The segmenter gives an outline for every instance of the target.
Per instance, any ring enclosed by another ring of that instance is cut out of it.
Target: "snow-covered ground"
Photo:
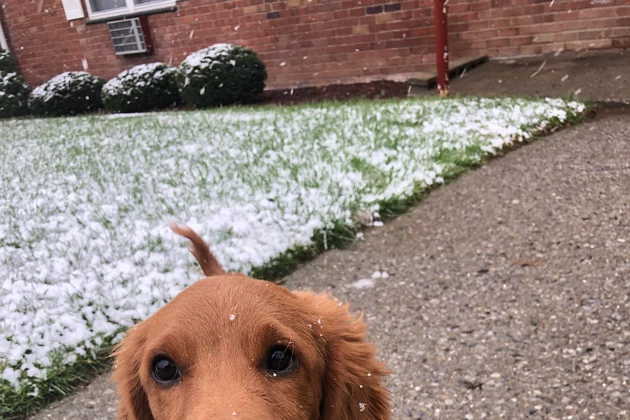
[[[379,202],[411,194],[417,186],[440,182],[448,163],[439,160],[445,150],[458,150],[479,155],[491,152],[583,111],[583,104],[556,100],[493,99],[460,99],[375,102],[339,105],[142,114],[116,118],[110,116],[0,122],[0,382],[3,392],[35,393],[59,353],[66,365],[102,346],[102,339],[152,314],[185,287],[201,277],[182,241],[169,230],[168,221],[184,222],[200,232],[227,269],[249,272],[298,245],[308,244],[316,230],[332,226],[333,221],[351,222],[354,213],[378,210]],[[369,287],[369,280],[355,287]]]

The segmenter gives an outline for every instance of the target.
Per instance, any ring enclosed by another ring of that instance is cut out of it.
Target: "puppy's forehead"
[[[314,320],[302,298],[278,285],[241,276],[217,276],[200,280],[183,291],[174,299],[146,321],[143,329],[147,334],[147,358],[151,358],[157,354],[167,354],[178,362],[185,364],[205,355],[229,350],[232,354],[236,348],[244,356],[243,360],[254,360],[260,357],[260,352],[276,343],[293,343],[294,348],[310,348],[307,344],[314,340],[313,331],[309,326]]]
[[[182,299],[202,299],[210,295],[217,304],[232,304],[235,300],[239,301],[246,300],[259,301],[269,299],[281,299],[281,301],[295,298],[293,294],[285,288],[270,282],[254,279],[242,276],[231,275],[227,276],[218,276],[205,278],[196,282],[183,291],[180,295]]]
[[[238,320],[268,322],[276,319],[279,323],[289,322],[296,319],[296,314],[303,313],[303,307],[302,300],[285,288],[269,282],[257,280],[241,276],[230,276],[211,277],[200,280],[190,286],[183,291],[160,311],[159,318],[177,319],[185,324],[193,322],[197,325],[203,325],[208,323],[219,324],[228,324]]]

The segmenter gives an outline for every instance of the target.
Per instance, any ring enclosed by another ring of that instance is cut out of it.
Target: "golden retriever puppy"
[[[372,345],[366,341],[367,328],[361,317],[352,316],[348,307],[326,295],[290,291],[273,283],[252,279],[240,274],[226,274],[205,243],[195,232],[186,227],[172,226],[174,232],[189,239],[192,244],[191,249],[207,278],[195,282],[152,316],[131,329],[116,349],[113,378],[117,385],[120,398],[118,418],[122,420],[238,419],[255,420],[385,420],[390,419],[389,393],[381,386],[385,372],[381,363],[376,360]]]

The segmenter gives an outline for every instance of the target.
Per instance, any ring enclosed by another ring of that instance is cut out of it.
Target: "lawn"
[[[224,267],[270,278],[284,274],[300,258],[353,239],[357,231],[353,216],[364,212],[396,212],[421,191],[479,163],[502,148],[577,120],[586,108],[583,104],[564,100],[467,98],[447,100],[426,99],[324,104],[281,108],[236,108],[206,111],[94,116],[56,119],[0,121],[0,417],[37,408],[53,396],[67,393],[86,370],[104,365],[103,356],[126,328],[147,317],[201,276],[183,242],[168,229],[168,221],[182,221],[197,230],[209,243]]]

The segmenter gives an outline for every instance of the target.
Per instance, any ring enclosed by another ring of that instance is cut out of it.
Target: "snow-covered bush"
[[[29,100],[29,106],[33,114],[37,116],[60,116],[73,115],[93,111],[102,108],[101,91],[104,81],[101,79],[86,72],[65,72],[56,76],[47,82],[39,86],[32,91]]]
[[[138,112],[164,108],[178,104],[180,99],[175,77],[177,73],[177,69],[162,63],[152,63],[139,65],[124,71],[104,85],[102,91],[103,106],[110,111],[127,113],[132,112]]]
[[[12,53],[8,51],[0,49],[0,73],[18,73],[18,67],[17,62],[14,57]]]
[[[178,82],[181,98],[186,104],[198,107],[206,107],[250,102],[264,90],[267,74],[265,65],[251,49],[229,44],[217,44],[193,53],[186,58],[181,64]]]
[[[28,106],[29,88],[22,77],[18,74],[14,72],[8,73],[0,72],[0,118],[9,118],[24,115],[28,113]]]

